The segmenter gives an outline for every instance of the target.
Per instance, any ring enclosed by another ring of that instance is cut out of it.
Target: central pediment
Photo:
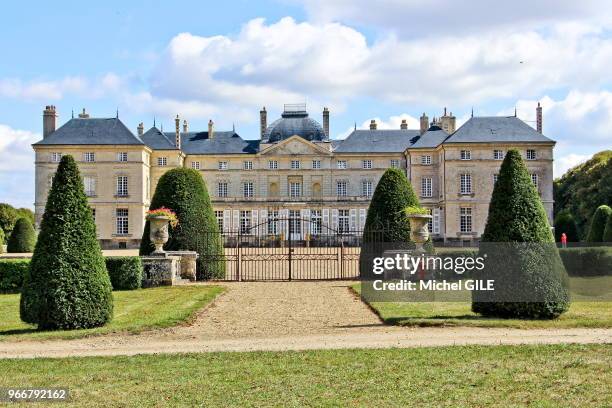
[[[323,146],[306,140],[298,135],[295,135],[278,143],[268,145],[262,149],[260,155],[319,155],[323,154],[327,155],[331,155],[331,152],[329,148],[329,143],[324,143]]]

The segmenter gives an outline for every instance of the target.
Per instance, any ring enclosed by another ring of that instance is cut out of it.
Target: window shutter
[[[355,209],[350,209],[349,213],[350,215],[350,222],[349,227],[351,231],[355,231],[357,228],[356,222],[357,216],[357,210]]]
[[[332,226],[331,226],[333,230],[337,230],[338,228],[338,210],[336,209],[332,209]]]
[[[302,209],[301,212],[302,223],[303,229],[302,233],[305,238],[306,234],[310,234],[310,210],[308,209]]]
[[[440,232],[440,209],[438,208],[434,208],[433,211],[433,233],[435,234],[439,234]]]
[[[231,230],[231,210],[225,210],[223,211],[224,223],[224,231],[221,232],[230,232]]]
[[[329,209],[323,209],[322,211],[323,225],[328,229],[330,228],[329,219]],[[330,233],[324,229],[322,232],[326,234]]]
[[[239,210],[233,210],[233,221],[232,230],[235,232],[239,231]]]
[[[255,235],[259,235],[259,229],[258,214],[258,210],[252,210],[252,222],[253,232]]]

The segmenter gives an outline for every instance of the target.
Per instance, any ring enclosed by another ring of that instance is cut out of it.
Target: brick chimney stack
[[[328,139],[329,137],[329,109],[326,107],[324,107],[323,112],[323,129],[325,134]]]
[[[43,112],[43,138],[46,138],[50,134],[54,132],[56,128],[56,120],[57,116],[56,111],[56,107],[53,105],[47,105]]]
[[[429,121],[428,117],[424,112],[423,114],[420,118],[420,133],[421,135],[425,133],[429,127]]]
[[[375,120],[373,118],[370,123],[370,127],[369,125],[370,130],[376,130],[377,128],[377,124]]]
[[[183,132],[186,133],[188,132],[188,124],[187,120],[183,120]]]
[[[214,137],[214,123],[211,118],[208,123],[208,137],[209,139],[213,139]]]
[[[140,122],[137,128],[137,133],[140,137],[141,136],[144,134],[144,126],[143,122]]]
[[[407,120],[406,119],[402,119],[400,127],[401,130],[407,130],[408,128]]]
[[[175,145],[180,151],[181,147],[181,143],[180,126],[180,119],[178,114],[175,119]]]
[[[539,101],[536,110],[536,128],[537,132],[542,133],[543,122],[542,113],[542,108],[540,104],[540,102]]]
[[[265,106],[260,111],[260,135],[262,139],[263,137],[267,127],[267,112]]]

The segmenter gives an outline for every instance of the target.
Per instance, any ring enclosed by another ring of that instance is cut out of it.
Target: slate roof
[[[153,127],[150,129],[141,136],[142,139],[147,146],[154,150],[177,150],[175,144],[174,137],[174,133],[169,137],[167,137],[167,134],[162,133],[157,127]]]
[[[283,112],[282,117],[267,127],[263,137],[264,143],[271,143],[284,140],[292,136],[297,135],[309,141],[325,141],[329,139],[325,134],[321,125],[316,121],[308,117],[308,113],[304,111],[298,112]]]
[[[62,126],[34,145],[143,145],[144,143],[139,137],[135,135],[117,118],[72,118]]]
[[[334,150],[337,153],[379,153],[402,152],[417,140],[419,134],[419,130],[410,129],[404,130],[392,130],[383,129],[379,130],[354,130],[346,139],[342,140]]]
[[[233,131],[214,131],[214,137],[210,139],[207,131],[203,132],[191,132],[181,133],[181,150],[187,154],[253,154],[259,151],[260,140],[244,140],[238,134]],[[174,132],[165,132],[165,138],[174,140],[175,135]]]
[[[433,126],[417,139],[409,148],[434,148],[440,145],[445,140],[449,137],[448,133],[443,130],[437,126]]]
[[[542,135],[533,128],[518,118],[513,116],[508,117],[474,117],[470,119],[458,129],[444,142],[445,144],[458,143],[488,143],[509,142],[554,143],[554,141]]]

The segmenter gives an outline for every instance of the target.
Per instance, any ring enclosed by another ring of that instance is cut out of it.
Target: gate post
[[[241,281],[241,239],[240,228],[238,231],[237,241],[236,243],[237,257],[237,281]]]
[[[293,252],[292,246],[290,226],[289,225],[288,242],[288,270],[289,274],[288,279],[290,282],[292,279],[292,250]],[[289,223],[291,222],[290,220]]]

